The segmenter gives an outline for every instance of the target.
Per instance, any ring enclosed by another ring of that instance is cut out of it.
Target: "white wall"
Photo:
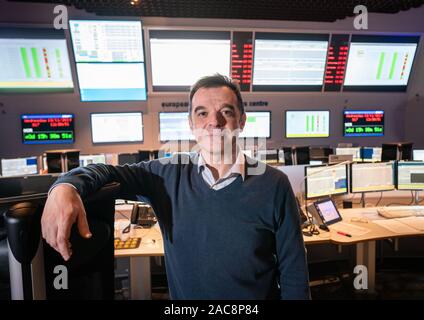
[[[11,95],[0,94],[0,158],[35,155],[41,154],[45,150],[71,147],[79,149],[84,153],[121,152],[131,152],[141,149],[157,149],[160,145],[157,139],[159,133],[157,112],[161,110],[161,103],[168,101],[187,101],[187,94],[169,95],[150,94],[148,102],[80,103],[72,51],[69,45],[72,69],[74,75],[75,91],[69,94]],[[349,142],[366,145],[379,145],[384,141],[412,140],[419,146],[424,147],[424,140],[420,123],[424,116],[423,100],[424,94],[424,50],[420,49],[407,93],[264,93],[250,93],[242,95],[246,101],[269,101],[269,106],[250,110],[272,110],[272,138],[268,140],[269,148],[284,145],[335,145],[339,142]],[[332,31],[355,32],[351,18],[331,23],[308,23],[272,21],[191,19],[143,18],[144,27],[202,27],[235,29],[239,28],[252,30],[260,28],[276,31]],[[140,110],[144,112],[145,140],[143,144],[130,144],[95,146],[91,143],[91,137],[89,117],[90,112],[121,111]],[[25,113],[43,113],[46,112],[73,112],[76,116],[75,122],[76,138],[75,145],[30,146],[21,144],[20,122],[19,115]],[[331,110],[330,138],[322,139],[285,139],[283,117],[285,109],[327,109]],[[386,135],[382,138],[343,138],[342,133],[342,111],[343,107],[380,108],[386,110]],[[17,3],[0,0],[0,24],[43,24],[52,25],[54,17],[53,10],[54,4],[39,4]],[[424,32],[422,20],[424,16],[424,7],[393,15],[369,14],[369,31],[378,32]],[[96,17],[83,11],[70,8],[69,19]],[[418,100],[416,94],[421,95]]]

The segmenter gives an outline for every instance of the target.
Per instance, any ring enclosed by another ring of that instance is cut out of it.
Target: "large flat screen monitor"
[[[231,36],[230,32],[224,31],[200,31],[178,30],[150,30],[149,35],[150,39],[150,43],[153,91],[187,91],[199,78],[217,73],[228,76],[230,75],[231,48],[230,40]]]
[[[343,194],[348,192],[348,184],[347,175],[348,173],[347,164],[343,165],[327,166],[309,166],[305,167],[305,194],[307,199],[338,194]]]
[[[141,21],[98,20],[70,20],[70,29],[76,64],[80,93],[82,101],[130,101],[147,99],[146,78],[142,30]]]
[[[91,123],[92,139],[93,143],[111,143],[134,142],[143,142],[143,117],[141,112],[123,112],[119,113],[91,113]]]
[[[186,140],[193,140],[195,139],[190,129],[188,116],[188,112],[159,112],[160,136],[160,141]]]
[[[286,111],[286,138],[318,138],[329,137],[329,123],[330,111]]]
[[[28,157],[26,158],[5,159],[1,159],[1,176],[6,177],[24,175],[37,174],[38,170],[37,157]]]
[[[74,118],[73,114],[25,114],[21,116],[22,140],[24,144],[69,144],[74,142]]]
[[[396,177],[397,177],[396,182],[396,186],[398,190],[424,190],[424,162],[399,161],[397,164]]]
[[[246,112],[246,123],[244,128],[238,137],[243,138],[271,138],[271,111],[258,111],[256,112]]]
[[[344,110],[343,117],[343,123],[344,129],[343,133],[345,137],[357,137],[380,136],[384,135],[384,110],[367,110],[363,111],[355,110]]]
[[[254,50],[253,81],[253,91],[321,91],[323,83],[326,62],[329,34],[296,34],[256,32]]]
[[[353,35],[350,46],[343,90],[346,91],[406,91],[407,86],[419,40],[419,36],[383,36],[361,35]]]
[[[395,190],[395,185],[394,162],[383,162],[379,163],[351,163],[351,177],[350,181],[351,185],[351,193],[356,193]]]
[[[59,30],[43,28],[20,28],[0,27],[0,59],[1,63],[0,80],[0,93],[5,92],[18,93],[23,92],[27,93],[48,92],[73,92],[73,83],[65,35],[63,30]]]

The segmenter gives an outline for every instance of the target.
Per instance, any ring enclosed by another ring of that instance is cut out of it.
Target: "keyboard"
[[[378,208],[377,210],[379,215],[383,217],[391,219],[392,218],[396,218],[411,217],[415,216],[420,217],[424,217],[424,206],[395,206],[391,207],[386,207]]]
[[[126,249],[134,249],[138,248],[141,242],[141,238],[139,237],[135,237],[137,238],[130,238],[124,241],[120,240],[122,239],[116,238],[114,240],[114,246],[115,250]]]

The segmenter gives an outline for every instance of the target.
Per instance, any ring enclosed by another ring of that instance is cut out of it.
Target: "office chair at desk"
[[[69,261],[64,261],[60,255],[43,240],[41,240],[41,217],[47,194],[28,195],[5,198],[0,198],[0,207],[5,208],[5,223],[7,235],[11,298],[15,300],[64,299],[114,299],[114,258],[113,235],[115,200],[119,191],[119,184],[112,184],[106,186],[84,201],[90,228],[93,235],[92,239],[82,239],[74,226],[71,233],[71,241],[74,253]],[[58,278],[61,274],[65,278]],[[63,279],[67,279],[65,284]]]

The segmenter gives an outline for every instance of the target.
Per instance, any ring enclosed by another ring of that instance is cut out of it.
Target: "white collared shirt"
[[[201,153],[199,153],[198,164],[198,172],[201,173],[204,180],[211,188],[215,190],[219,190],[229,185],[236,180],[239,175],[241,176],[244,182],[245,176],[245,156],[243,152],[238,149],[237,154],[236,162],[232,166],[228,172],[222,177],[216,180],[213,175],[212,172],[206,164],[205,160]]]

